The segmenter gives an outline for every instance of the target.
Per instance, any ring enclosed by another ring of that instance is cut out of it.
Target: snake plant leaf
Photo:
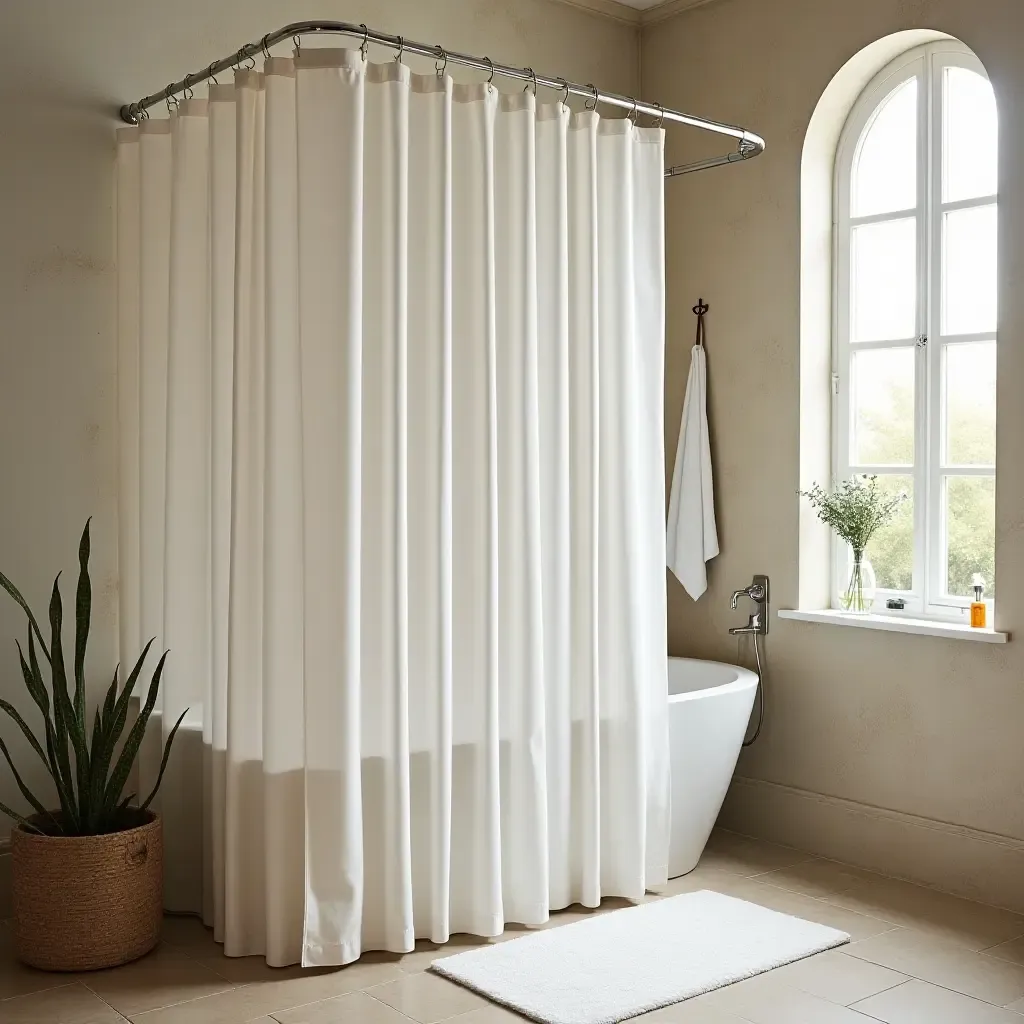
[[[117,814],[120,815],[127,809],[133,799],[135,799],[136,793],[131,793],[121,801],[117,808]]]
[[[67,747],[67,738],[65,730],[62,738],[58,735],[59,709],[55,702],[53,709],[53,724],[51,725],[49,715],[49,703],[35,651],[34,636],[30,628],[28,638],[30,670],[38,689],[42,690],[42,702],[40,706],[43,711],[47,734],[47,750],[55,769],[53,773],[64,813],[77,829],[79,817]]]
[[[59,587],[59,572],[53,584],[50,606],[52,685],[55,709],[60,711],[61,724],[57,727],[59,742],[62,728],[66,731],[75,754],[78,798],[80,817],[85,817],[86,805],[88,798],[88,754],[84,730],[79,724],[68,691],[62,644],[62,605]]]
[[[143,812],[147,809],[159,790],[167,763],[174,737],[184,718],[188,712],[189,708],[186,708],[179,717],[168,736],[164,749],[157,779],[152,790],[140,808]]]
[[[124,729],[131,697],[149,651],[156,638],[151,638],[145,646],[136,664],[129,675],[120,696],[115,703],[110,720],[105,723],[102,743],[99,751],[94,747],[92,753],[89,800],[92,806],[101,808],[101,814],[107,813],[106,804],[104,797],[108,774],[115,746]],[[108,690],[107,700],[111,696]]]
[[[113,813],[119,800],[129,773],[139,751],[149,719],[155,705],[164,666],[169,652],[165,651],[159,661],[154,673],[145,705],[140,709],[140,713],[129,734],[105,789],[104,798],[104,814],[108,815]]]
[[[76,821],[76,815],[69,797],[67,787],[60,774],[60,767],[56,758],[53,741],[54,737],[53,729],[49,716],[49,702],[45,687],[38,675],[33,673],[26,661],[19,643],[16,641],[20,663],[26,686],[43,715],[47,748],[45,754],[31,731],[19,716],[15,720],[46,765],[57,789],[62,811],[67,821]],[[29,633],[29,644],[32,645],[32,633],[30,628]]]
[[[44,717],[49,718],[49,701],[45,686],[40,678],[35,676],[25,658],[20,643],[16,640],[16,646],[18,650],[20,663],[26,687],[33,700],[43,713]]]
[[[28,725],[17,710],[7,701],[0,699],[0,707],[18,726],[30,744],[42,760],[49,771],[50,767],[48,759],[40,743]]]
[[[108,727],[111,721],[117,695],[117,687],[120,670],[120,662],[115,668],[112,682],[107,692],[102,708],[102,720],[104,724],[104,729]],[[95,748],[93,748],[93,757],[95,753]]]
[[[50,655],[38,623],[31,609],[18,589],[4,574],[0,571],[0,585],[21,607],[26,613],[30,626],[30,630],[34,632],[46,657],[49,661]]]
[[[50,813],[28,788],[16,768],[5,741],[0,737],[0,751],[8,763],[17,785],[25,799],[31,804],[38,814],[53,818]]]
[[[62,813],[77,834],[79,827],[79,817],[72,786],[61,777],[55,746],[55,733],[51,724],[47,721],[47,730],[46,739],[47,751],[51,764],[51,774],[55,781],[61,805]]]
[[[74,707],[79,726],[84,733],[86,726],[85,705],[86,687],[84,675],[84,663],[90,627],[92,591],[88,568],[90,553],[90,524],[91,520],[87,520],[81,539],[79,549],[79,564],[80,568],[76,596],[76,610],[75,614],[76,628],[74,669],[75,679]]]
[[[0,812],[18,822],[21,826],[39,834],[43,834],[42,830],[40,829],[23,816],[14,811],[5,804],[0,803]]]

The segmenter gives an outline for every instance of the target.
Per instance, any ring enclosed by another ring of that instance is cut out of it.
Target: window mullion
[[[932,54],[927,61],[928,89],[926,136],[927,142],[927,261],[923,281],[927,294],[927,334],[931,340],[926,350],[925,367],[926,378],[925,431],[927,439],[927,457],[922,462],[925,478],[925,518],[922,531],[922,539],[925,552],[925,575],[924,598],[926,612],[946,589],[942,554],[944,547],[944,520],[942,506],[944,482],[941,470],[944,443],[943,432],[944,389],[942,376],[943,348],[940,343],[942,292],[942,238],[943,64],[939,54]]]
[[[922,62],[919,77],[917,172],[917,326],[919,338],[915,363],[915,453],[913,473],[914,497],[914,544],[913,589],[922,610],[927,604],[928,558],[926,541],[928,517],[928,456],[930,444],[927,427],[928,423],[929,370],[930,304],[929,272],[930,230],[929,214],[930,204],[930,60],[926,57]]]

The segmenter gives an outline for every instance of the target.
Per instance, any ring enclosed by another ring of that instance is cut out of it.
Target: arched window
[[[995,597],[994,527],[997,291],[996,287],[997,116],[994,94],[982,65],[967,48],[951,40],[916,47],[891,63],[869,83],[851,111],[837,150],[833,363],[833,471],[838,480],[858,474],[877,474],[879,487],[909,495],[895,522],[877,533],[867,550],[879,579],[877,610],[887,612],[902,605],[904,613],[959,619],[971,598],[974,574],[984,576],[987,597]],[[836,546],[834,572],[846,579],[849,552]]]

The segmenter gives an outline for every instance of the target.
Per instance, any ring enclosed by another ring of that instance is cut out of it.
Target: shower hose
[[[756,726],[752,735],[744,740],[742,746],[747,747],[753,744],[760,734],[764,719],[764,675],[759,647],[759,634],[753,633],[752,635],[757,666],[757,673],[758,677],[757,690],[758,713]]]

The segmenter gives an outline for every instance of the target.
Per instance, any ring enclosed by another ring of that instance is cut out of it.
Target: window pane
[[[946,465],[994,465],[996,453],[996,342],[975,342],[949,345],[945,347],[944,358]]]
[[[942,332],[947,335],[996,331],[996,286],[997,232],[996,205],[991,204],[980,207],[949,212],[943,218]]]
[[[890,349],[874,349],[855,352],[852,359],[851,400],[853,439],[850,462],[859,466],[884,465],[912,465],[914,461],[914,408],[915,350],[912,346]]]
[[[884,475],[877,478],[878,491],[887,497],[901,493],[907,496],[893,520],[874,534],[867,547],[867,554],[875,570],[878,587],[891,590],[909,591],[913,589],[914,533],[913,496],[913,478],[908,475]]]
[[[945,497],[947,550],[946,554],[947,592],[952,596],[973,597],[972,580],[975,573],[981,573],[986,583],[986,597],[995,598],[994,536],[995,532],[994,499],[996,479],[992,476],[960,477],[952,476],[946,479]]]
[[[916,206],[917,144],[917,78],[902,84],[881,103],[866,127],[859,144],[852,180],[852,213],[853,217],[910,209]]]
[[[947,67],[944,74],[943,181],[943,200],[947,202],[992,195],[997,192],[997,114],[994,94],[990,84],[982,75],[964,68]]]
[[[916,332],[916,217],[863,225],[853,227],[851,241],[852,341],[896,340],[914,337]]]

